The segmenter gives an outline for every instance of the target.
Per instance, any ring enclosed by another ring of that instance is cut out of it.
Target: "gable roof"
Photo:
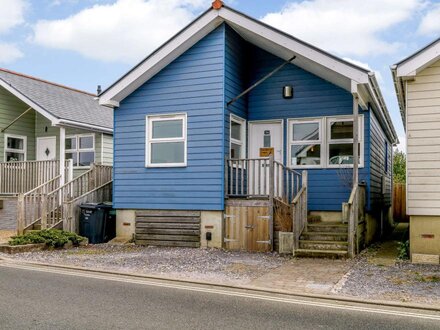
[[[51,121],[53,125],[70,126],[109,133],[113,132],[113,110],[108,107],[100,105],[95,95],[82,91],[47,81],[8,70],[0,68],[0,86],[6,89],[22,101],[47,118]]]
[[[294,64],[299,67],[320,77],[360,97],[360,103],[365,110],[370,103],[393,143],[397,141],[397,135],[395,131],[374,73],[337,57],[279,30],[224,5],[219,9],[211,8],[206,11],[187,26],[100,94],[100,104],[118,107],[120,102],[208,34],[224,23],[228,24],[246,41],[286,61],[295,56]]]
[[[391,70],[402,119],[404,127],[406,126],[406,98],[405,81],[413,79],[417,74],[440,59],[440,37],[421,49],[397,63],[391,66]]]

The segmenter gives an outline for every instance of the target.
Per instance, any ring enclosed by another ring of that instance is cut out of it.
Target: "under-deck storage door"
[[[243,201],[243,205],[227,205],[225,215],[225,230],[224,245],[227,250],[238,250],[254,252],[262,252],[271,251],[270,232],[269,209],[267,205],[255,206],[246,205],[246,201]]]

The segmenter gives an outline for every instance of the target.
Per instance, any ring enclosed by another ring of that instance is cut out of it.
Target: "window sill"
[[[187,164],[148,164],[144,167],[147,168],[183,168],[187,167]]]

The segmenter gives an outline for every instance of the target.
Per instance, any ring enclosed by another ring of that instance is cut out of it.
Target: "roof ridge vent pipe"
[[[216,10],[219,10],[224,6],[223,1],[219,0],[215,0],[212,4],[212,8]]]
[[[101,85],[97,85],[97,96],[99,96],[101,94],[102,90]]]

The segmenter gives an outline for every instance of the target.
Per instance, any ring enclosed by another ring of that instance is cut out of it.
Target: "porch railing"
[[[357,185],[352,189],[348,203],[343,203],[342,208],[342,216],[344,222],[348,223],[348,253],[350,258],[354,257],[359,251],[359,244],[360,238],[358,234],[358,229],[359,223],[365,219],[366,197],[366,190],[364,185]]]
[[[63,204],[82,196],[99,187],[112,181],[112,167],[108,166],[92,164],[91,169],[60,187],[58,186],[51,190],[46,186],[40,188],[18,196],[17,216],[18,226],[18,232],[21,233],[31,228],[36,224],[39,223],[42,229],[50,228],[59,225],[66,217],[66,210]]]
[[[52,160],[48,161],[29,161],[7,162],[0,162],[0,194],[16,195],[21,193],[25,193],[34,189],[42,185],[60,175],[60,160]],[[72,159],[65,162],[65,173],[66,181],[72,177],[73,169]]]
[[[273,214],[274,200],[283,202],[286,207],[291,207],[292,219],[292,225],[294,236],[294,249],[299,247],[299,238],[306,227],[307,221],[307,205],[308,183],[307,170],[301,173],[287,167],[270,156],[266,158],[246,159],[226,159],[225,178],[225,192],[226,198],[268,198],[269,200],[271,218],[273,219]]]

